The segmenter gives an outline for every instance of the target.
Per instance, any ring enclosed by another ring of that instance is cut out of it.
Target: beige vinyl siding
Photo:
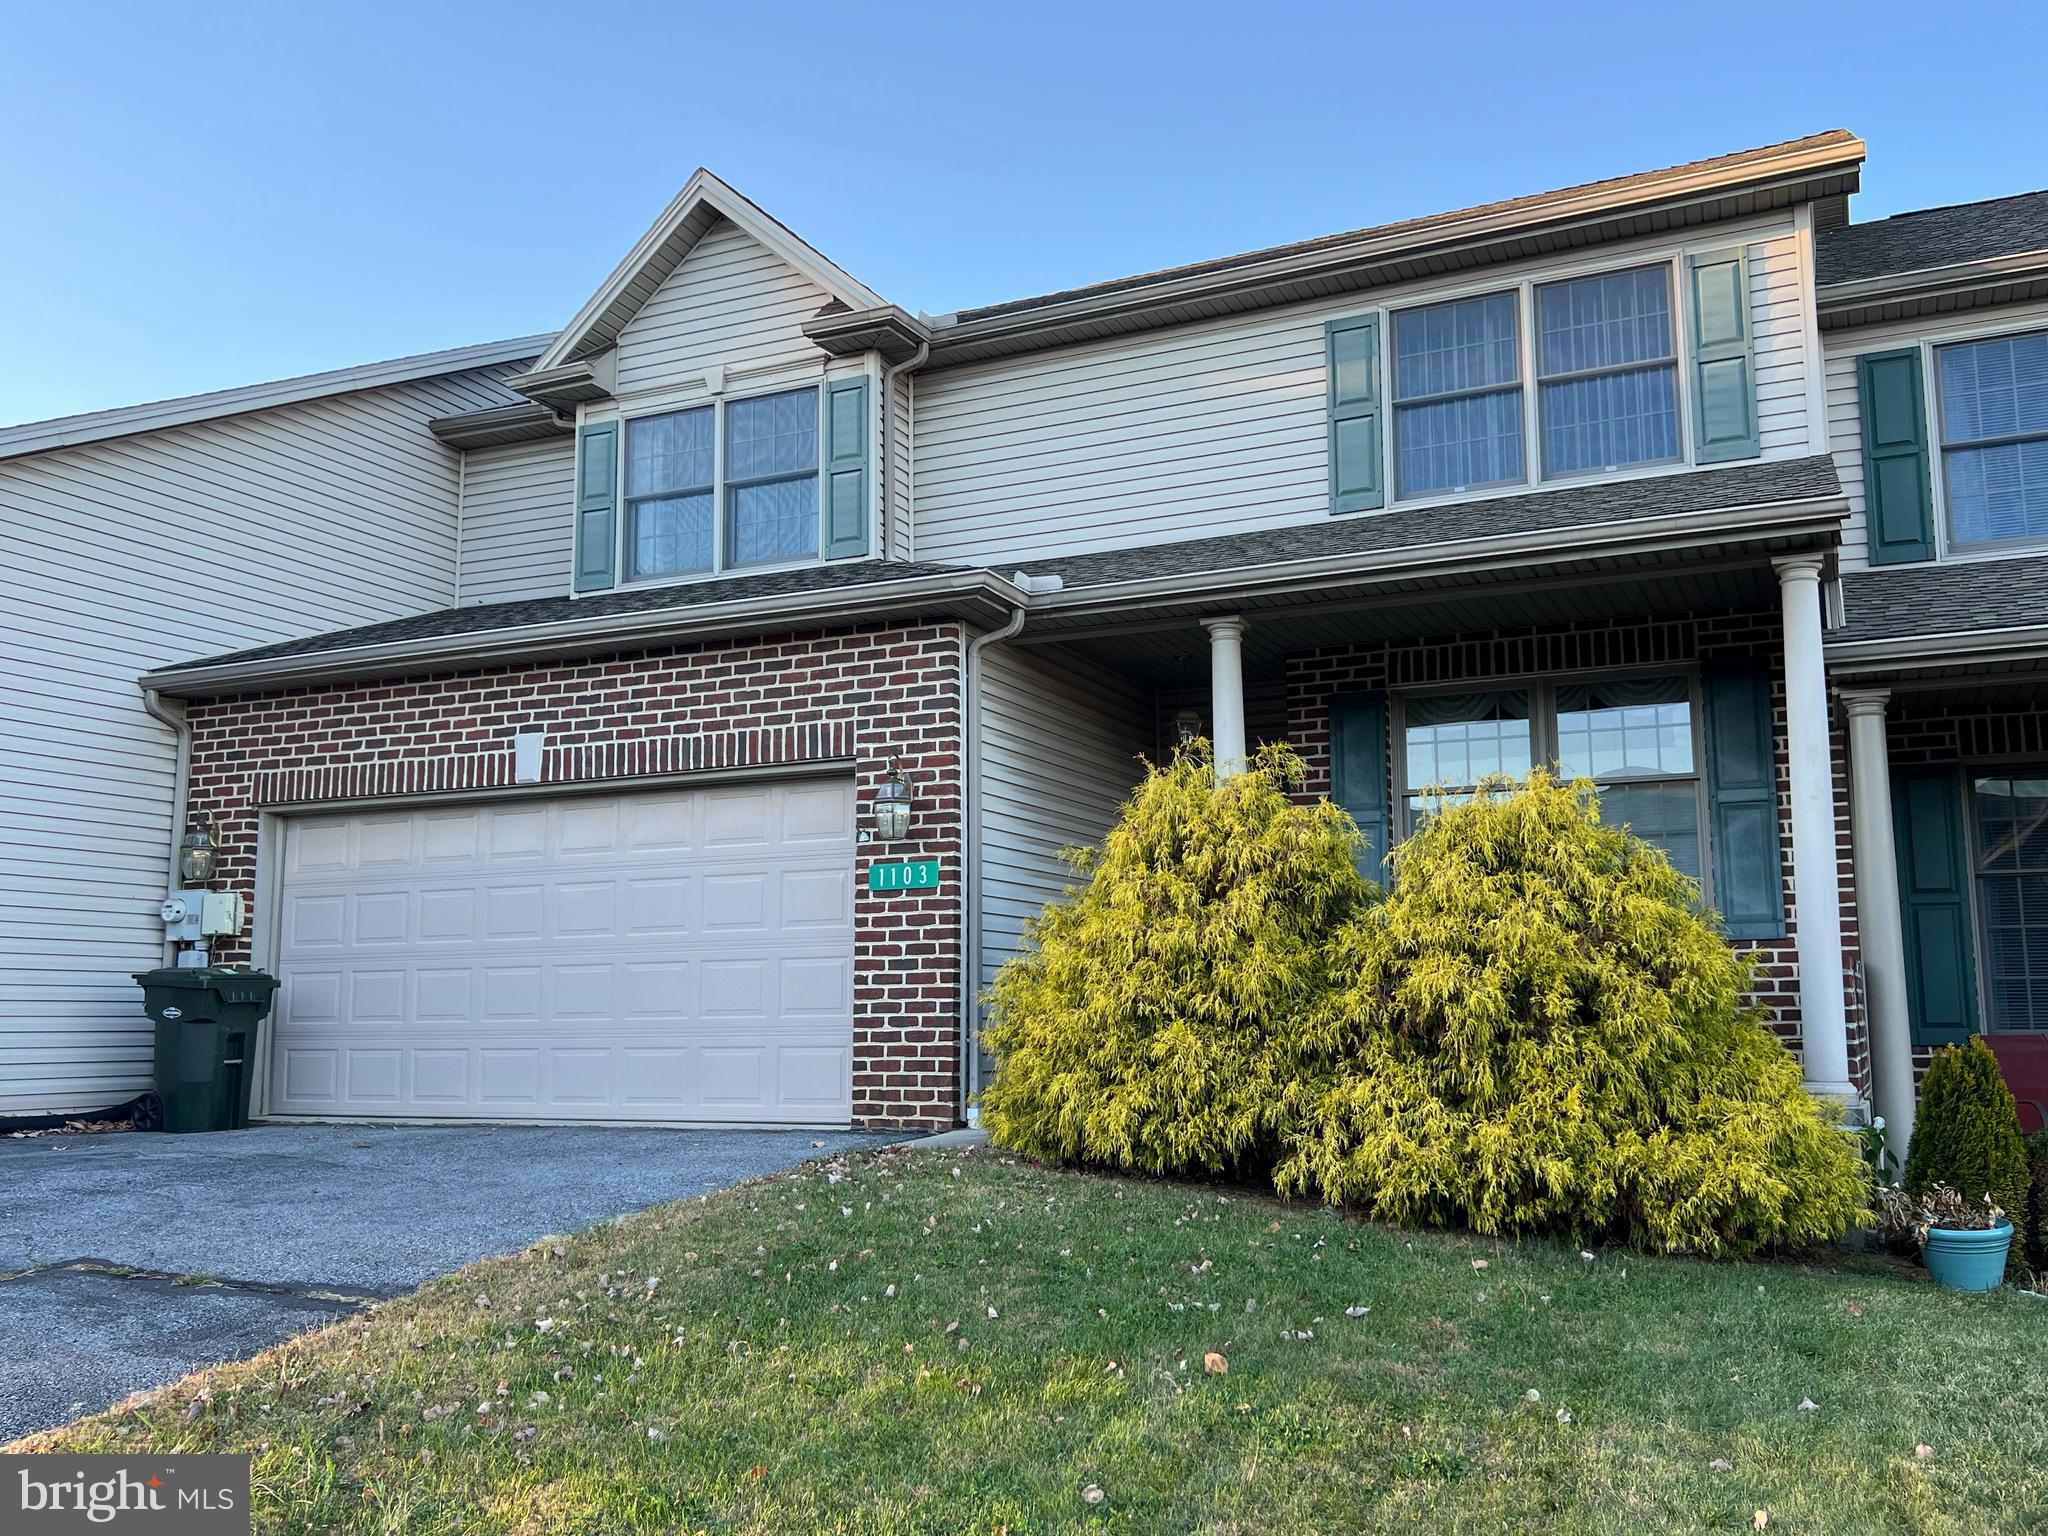
[[[914,408],[915,377],[901,372],[891,381],[888,393],[888,455],[886,467],[886,498],[883,514],[883,555],[894,560],[914,560],[913,516],[912,419]]]
[[[981,808],[978,980],[985,987],[1002,961],[1018,951],[1025,923],[1061,894],[1075,876],[1058,856],[1064,847],[1099,843],[1141,775],[1140,757],[1154,750],[1152,695],[1120,677],[1071,667],[1029,647],[991,646],[981,658],[982,709],[977,726],[978,783]]]
[[[996,563],[1217,535],[1328,516],[1324,351],[1327,320],[1520,281],[1586,273],[1745,243],[1749,247],[1761,442],[1767,458],[1808,453],[1803,307],[1807,278],[1789,213],[1782,219],[1699,233],[1684,245],[1654,241],[1501,272],[1496,285],[1466,280],[1456,288],[1416,284],[942,371],[919,378],[915,414],[915,544],[920,560]]]
[[[1964,335],[1988,336],[2048,327],[2048,302],[2037,301],[1823,332],[1828,441],[1851,512],[1840,559],[1843,569],[1860,569],[1868,566],[1868,536],[1856,361],[1859,355],[1899,350],[1930,338],[1956,339]],[[1940,476],[1938,422],[1929,419],[1931,473]]]
[[[145,713],[135,679],[143,670],[176,661],[446,606],[454,600],[458,456],[426,432],[428,419],[509,402],[499,365],[0,461],[0,573],[11,633],[3,702],[11,728],[0,742],[0,839],[9,844],[8,877],[0,887],[0,1116],[108,1107],[150,1086],[150,1035],[130,973],[159,963],[174,762],[172,733]]]
[[[568,595],[571,587],[575,450],[573,437],[564,436],[468,452],[463,469],[459,603],[464,605]]]
[[[1764,457],[1798,457],[1819,451],[1809,441],[1805,315],[1810,303],[1799,241],[1790,234],[1777,238],[1749,243],[1753,355],[1759,438]]]
[[[621,332],[617,346],[616,392],[620,398],[700,384],[705,368],[721,364],[730,374],[728,389],[743,386],[745,374],[821,362],[824,354],[801,333],[801,324],[830,302],[828,294],[730,222],[722,220],[710,230]]]

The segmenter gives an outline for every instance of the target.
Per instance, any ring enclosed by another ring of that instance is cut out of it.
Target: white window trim
[[[618,505],[615,557],[620,589],[696,583],[729,576],[793,570],[824,564],[823,499],[825,493],[826,403],[823,382],[762,386],[743,392],[723,393],[698,402],[620,415],[616,444],[619,460],[616,478]],[[807,391],[813,395],[817,412],[817,462],[812,472],[818,491],[818,543],[815,553],[794,559],[733,564],[728,561],[729,526],[728,517],[729,486],[725,472],[727,413],[733,403]],[[660,499],[658,492],[635,497],[629,489],[630,441],[633,424],[704,409],[713,411],[711,492],[713,508],[712,564],[706,569],[645,575],[633,574],[633,502]]]
[[[1699,880],[1703,905],[1713,907],[1714,850],[1711,842],[1706,765],[1705,714],[1701,672],[1697,665],[1646,664],[1563,673],[1501,674],[1482,679],[1446,680],[1388,689],[1393,825],[1397,839],[1412,835],[1416,828],[1408,806],[1409,796],[1423,792],[1409,787],[1406,739],[1408,700],[1454,693],[1492,693],[1523,690],[1528,700],[1532,762],[1523,771],[1541,766],[1557,774],[1559,751],[1556,717],[1557,686],[1657,677],[1680,677],[1685,681],[1691,723],[1693,771],[1689,774],[1658,774],[1613,780],[1614,785],[1689,783],[1695,784],[1701,869]]]
[[[1952,563],[1969,563],[2001,560],[2036,553],[2048,547],[2048,535],[1959,546],[1952,538],[1947,489],[1947,456],[1937,355],[1944,348],[2048,332],[2048,315],[2016,326],[2008,315],[1974,326],[1915,338],[1921,355],[1924,417],[1930,434],[1929,456],[1930,503],[1934,525],[1937,561]]]
[[[1456,504],[1531,491],[1554,485],[1653,477],[1694,463],[1688,360],[1694,353],[1690,308],[1684,289],[1684,258],[1690,247],[1645,260],[1524,276],[1515,282],[1487,284],[1424,296],[1380,309],[1384,342],[1380,348],[1381,394],[1387,417],[1382,435],[1383,482],[1388,488],[1388,507],[1424,507],[1435,504]],[[1544,471],[1536,332],[1535,290],[1541,287],[1661,267],[1667,272],[1671,298],[1679,453],[1672,457],[1617,468],[1550,474]],[[1404,495],[1399,486],[1399,413],[1403,404],[1395,395],[1396,316],[1456,302],[1509,293],[1516,297],[1518,383],[1466,394],[1521,389],[1523,477],[1469,488]]]

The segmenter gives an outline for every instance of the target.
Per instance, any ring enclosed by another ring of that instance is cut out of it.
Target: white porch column
[[[1203,620],[1211,642],[1212,697],[1211,701],[1212,739],[1216,774],[1219,780],[1243,772],[1247,754],[1242,668],[1242,638],[1246,629],[1243,620],[1235,615]]]
[[[1841,915],[1830,740],[1819,589],[1820,557],[1795,557],[1776,563],[1781,588],[1797,954],[1801,1005],[1802,1056],[1806,1086],[1816,1095],[1852,1103],[1857,1097],[1849,1072]]]
[[[1857,913],[1869,1022],[1874,1109],[1886,1122],[1887,1146],[1904,1166],[1916,1108],[1902,915],[1898,880],[1885,718],[1889,690],[1858,690],[1842,694],[1848,722]]]

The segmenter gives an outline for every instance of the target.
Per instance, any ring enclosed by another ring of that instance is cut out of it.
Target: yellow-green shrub
[[[1101,848],[1072,856],[1083,883],[1031,925],[1024,953],[1003,967],[991,991],[992,1021],[986,1037],[999,1062],[983,1101],[983,1119],[996,1142],[1040,1158],[1078,1160],[1157,1172],[1263,1169],[1277,1150],[1275,1120],[1293,1064],[1293,1037],[1331,998],[1327,964],[1331,934],[1367,901],[1373,889],[1355,870],[1358,831],[1341,809],[1295,804],[1287,795],[1301,765],[1283,749],[1266,748],[1244,773],[1216,785],[1205,748],[1182,753],[1170,766],[1150,770]]]
[[[1803,1091],[1796,1061],[1742,1002],[1751,967],[1695,907],[1696,889],[1656,848],[1599,822],[1591,785],[1561,785],[1538,773],[1521,786],[1495,785],[1467,804],[1447,807],[1395,853],[1391,894],[1342,935],[1337,1006],[1307,1014],[1301,1075],[1285,1092],[1286,1151],[1275,1174],[1283,1191],[1311,1193],[1396,1222],[1460,1223],[1485,1231],[1615,1236],[1660,1249],[1720,1254],[1835,1238],[1861,1215],[1864,1185],[1854,1149],[1823,1107]]]

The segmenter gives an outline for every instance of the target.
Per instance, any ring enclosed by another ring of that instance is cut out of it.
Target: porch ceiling
[[[1053,646],[1145,685],[1168,689],[1207,678],[1208,639],[1199,621],[1203,613],[1238,612],[1246,618],[1245,669],[1251,677],[1279,675],[1287,655],[1385,640],[1418,640],[1566,624],[1728,609],[1776,608],[1777,579],[1763,551],[1732,562],[1723,550],[1718,559],[1693,561],[1645,556],[1626,561],[1575,562],[1516,580],[1397,583],[1365,596],[1259,595],[1172,612],[1150,611],[1086,631],[1033,620],[1014,644]]]

